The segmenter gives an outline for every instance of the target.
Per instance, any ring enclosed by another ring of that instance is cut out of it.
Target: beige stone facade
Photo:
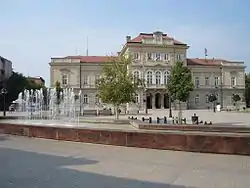
[[[188,45],[176,40],[161,32],[158,31],[153,33],[140,33],[140,35],[134,38],[127,36],[125,45],[118,55],[131,56],[133,59],[130,69],[135,77],[146,79],[146,89],[138,92],[137,100],[136,104],[130,104],[128,110],[138,110],[143,111],[150,108],[155,109],[169,108],[170,104],[168,94],[166,90],[167,79],[172,67],[176,61],[183,61],[185,65],[191,70],[195,88],[191,93],[187,103],[182,103],[183,108],[196,109],[204,109],[212,106],[208,101],[208,94],[215,93],[218,97],[218,102],[222,104],[223,108],[232,108],[234,105],[232,99],[232,95],[237,93],[241,96],[242,100],[238,105],[244,105],[243,95],[245,86],[245,67],[243,62],[237,62],[220,59],[202,59],[198,58],[194,59],[187,58]],[[99,98],[95,83],[99,77],[103,66],[110,61],[110,57],[104,56],[69,56],[61,58],[51,58],[50,66],[51,76],[51,86],[52,88],[57,80],[65,87],[74,87],[76,92],[82,90],[83,99],[82,101],[84,108],[90,108],[90,109],[103,107]],[[172,101],[171,106],[175,108],[178,103]]]
[[[0,56],[0,82],[7,80],[12,74],[13,69],[12,68],[12,63],[9,59],[8,61],[7,59]]]

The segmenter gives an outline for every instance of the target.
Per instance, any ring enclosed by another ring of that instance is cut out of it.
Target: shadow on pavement
[[[157,183],[146,181],[142,181],[117,177],[98,174],[81,171],[73,170],[66,167],[67,166],[81,166],[81,169],[84,170],[84,165],[93,165],[98,163],[98,161],[86,159],[87,158],[78,158],[58,156],[44,154],[19,150],[4,148],[0,148],[0,187],[3,188],[63,188],[84,188],[82,187],[91,188],[118,188],[122,187],[133,188],[177,188],[187,188],[189,187],[173,185]]]
[[[0,141],[4,141],[8,139],[7,137],[9,136],[3,134],[2,135],[0,131]]]

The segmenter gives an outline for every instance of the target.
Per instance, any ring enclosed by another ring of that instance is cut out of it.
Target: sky
[[[0,0],[0,55],[12,61],[14,70],[28,76],[42,76],[46,81],[47,86],[50,78],[49,69],[50,57],[61,57],[71,55],[86,55],[87,43],[88,37],[88,49],[89,55],[109,55],[117,53],[125,42],[126,35],[136,36],[141,32],[152,32],[159,30],[189,45],[188,57],[204,57],[204,49],[207,47],[208,57],[242,61],[248,66],[247,71],[250,71],[250,0],[212,0],[208,1],[202,0],[128,0],[124,1],[120,0]]]

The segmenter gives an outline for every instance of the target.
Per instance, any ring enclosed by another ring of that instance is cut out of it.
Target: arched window
[[[88,95],[86,94],[84,94],[83,98],[83,102],[84,104],[88,104]]]
[[[152,84],[152,71],[148,71],[147,74],[147,84]]]
[[[156,85],[160,85],[161,83],[161,73],[162,72],[158,71],[157,70],[155,79],[156,81]]]
[[[134,82],[138,81],[139,77],[139,71],[134,71],[133,77],[134,81]]]
[[[166,85],[168,83],[169,77],[170,75],[168,71],[164,72],[164,84]]]

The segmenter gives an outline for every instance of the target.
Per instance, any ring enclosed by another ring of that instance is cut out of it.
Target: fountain
[[[79,112],[77,108],[78,99],[82,96],[80,91],[76,96],[72,88],[67,88],[63,89],[58,93],[55,88],[46,89],[46,93],[44,89],[36,90],[25,90],[19,94],[17,100],[18,106],[17,111],[19,115],[18,118],[23,121],[29,121],[29,122],[37,120],[42,121],[64,123],[72,125],[73,124],[79,124]]]

